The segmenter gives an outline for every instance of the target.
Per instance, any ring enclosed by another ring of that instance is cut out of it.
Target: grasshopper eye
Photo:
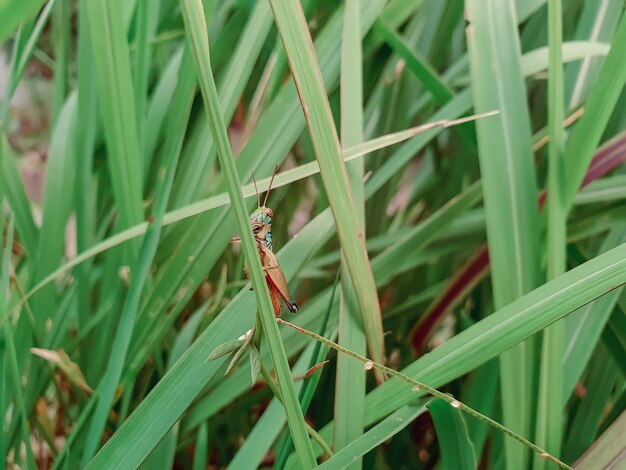
[[[267,207],[265,211],[267,215],[271,218],[273,217],[273,213],[272,209],[268,208]]]

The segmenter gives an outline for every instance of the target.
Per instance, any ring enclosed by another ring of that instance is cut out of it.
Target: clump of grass
[[[139,2],[53,0],[46,3],[10,1],[0,8],[0,34],[10,62],[1,69],[6,85],[0,108],[0,222],[3,238],[0,301],[0,405],[3,429],[0,451],[6,466],[67,468],[248,466],[469,468],[496,467],[600,466],[620,457],[609,443],[620,435],[624,407],[622,286],[626,280],[622,163],[626,160],[623,96],[626,72],[620,49],[626,38],[623,1],[580,5],[551,0],[544,2],[456,1],[424,2],[349,0],[343,5],[306,1],[216,2],[151,0]],[[276,165],[280,166],[272,194],[274,250],[301,308],[295,317],[284,311],[276,323],[246,219],[254,204],[253,172],[263,192]],[[225,376],[228,355],[206,362],[212,351],[243,336],[259,319],[260,349]],[[46,115],[45,131],[34,141],[27,133],[40,113]],[[228,244],[235,233],[242,235],[242,254]],[[29,115],[22,104],[28,99],[43,109]],[[35,97],[35,82],[46,85],[47,94]],[[253,282],[243,279],[243,257]],[[32,168],[35,151],[44,161]]]

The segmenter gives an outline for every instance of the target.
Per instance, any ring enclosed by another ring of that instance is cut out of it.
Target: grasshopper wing
[[[263,254],[262,258],[264,267],[266,272],[266,279],[272,295],[276,291],[283,300],[290,312],[295,313],[298,311],[298,306],[293,300],[288,288],[287,282],[283,272],[274,253],[266,247],[262,246],[262,250]]]

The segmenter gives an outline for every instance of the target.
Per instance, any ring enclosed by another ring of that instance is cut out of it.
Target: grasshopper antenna
[[[268,189],[265,196],[263,206],[265,207],[267,201],[271,190],[274,179],[278,171],[279,167],[277,164],[276,166],[271,179],[270,182]]]
[[[257,197],[258,207],[261,207],[260,202],[260,198],[258,190],[256,181],[253,173],[252,172],[252,177],[256,194]]]

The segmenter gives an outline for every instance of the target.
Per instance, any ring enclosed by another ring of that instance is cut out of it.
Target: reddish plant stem
[[[441,295],[432,302],[414,327],[410,336],[415,355],[420,356],[425,349],[427,342],[438,324],[448,312],[460,303],[463,299],[489,272],[489,255],[487,245],[482,245],[445,288]],[[596,153],[581,184],[581,189],[626,162],[626,133],[622,133],[603,145]],[[548,192],[543,191],[538,200],[539,210],[543,208]]]

